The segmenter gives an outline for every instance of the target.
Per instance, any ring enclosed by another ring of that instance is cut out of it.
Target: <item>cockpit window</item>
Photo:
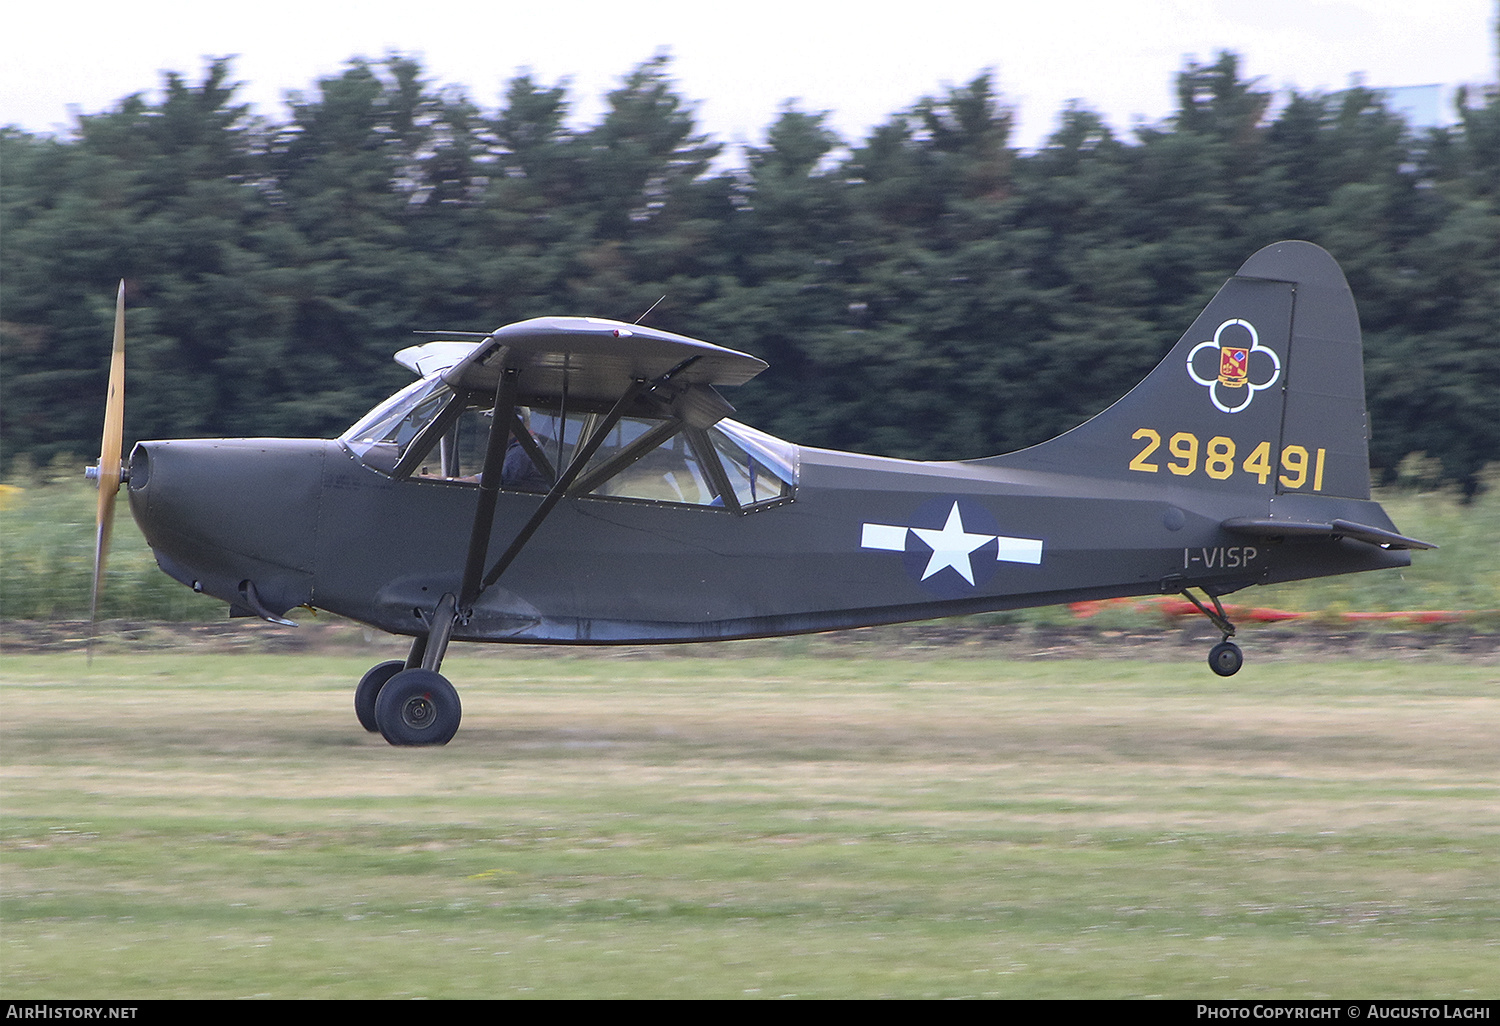
[[[622,417],[609,429],[568,489],[574,495],[744,511],[791,498],[796,479],[796,447],[734,421],[722,420],[708,428],[693,428],[675,415]],[[413,384],[374,409],[340,438],[361,461],[388,475],[471,484],[479,482],[494,413],[492,396],[458,396],[436,376]],[[512,414],[500,488],[506,491],[546,492],[575,460],[606,418],[605,411],[539,406],[517,407]]]
[[[387,473],[393,473],[401,457],[410,445],[453,397],[453,391],[435,376],[415,382],[376,407],[341,436],[341,440],[364,462]]]
[[[776,438],[734,421],[724,420],[706,432],[720,456],[730,484],[741,507],[748,507],[789,497],[796,477],[795,448]]]

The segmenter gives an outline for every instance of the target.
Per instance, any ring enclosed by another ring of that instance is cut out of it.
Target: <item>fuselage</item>
[[[1409,553],[1342,539],[1266,541],[1226,532],[1224,520],[1259,513],[1234,492],[976,462],[917,462],[799,447],[791,498],[749,512],[580,494],[562,499],[514,561],[453,628],[456,640],[598,644],[708,640],[818,631],[1097,598],[1177,592],[1197,586],[1219,595],[1252,584],[1408,565]],[[305,603],[398,634],[421,635],[438,598],[459,589],[479,492],[473,482],[392,476],[366,465],[340,440],[223,439],[140,443],[131,459],[130,506],[164,570],[182,582],[249,612],[278,614]],[[500,492],[491,533],[490,553],[502,552],[543,500],[538,493]],[[1322,515],[1389,525],[1378,503],[1318,497]]]

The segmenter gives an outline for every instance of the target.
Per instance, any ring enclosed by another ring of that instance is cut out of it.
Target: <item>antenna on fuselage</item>
[[[667,297],[664,295],[656,301],[632,323],[638,325]]]

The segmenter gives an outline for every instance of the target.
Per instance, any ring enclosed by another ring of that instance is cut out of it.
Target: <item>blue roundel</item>
[[[950,497],[925,501],[909,518],[903,562],[907,573],[930,593],[939,598],[959,598],[971,595],[988,583],[998,569],[998,524],[988,510],[974,500]]]

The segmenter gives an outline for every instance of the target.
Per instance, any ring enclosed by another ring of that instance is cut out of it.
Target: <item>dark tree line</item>
[[[500,110],[485,110],[403,57],[357,61],[294,99],[285,124],[255,117],[239,102],[228,61],[213,62],[196,84],[170,73],[158,103],[132,95],[60,139],[0,129],[0,429],[6,462],[96,451],[114,286],[123,275],[129,292],[128,438],[236,434],[333,435],[408,378],[389,358],[418,329],[484,329],[542,313],[586,313],[632,320],[659,299],[650,323],[762,355],[772,369],[730,397],[747,421],[800,442],[923,458],[977,457],[1034,443],[1077,423],[1129,389],[1167,350],[1213,292],[1254,249],[1282,238],[1309,238],[1342,261],[1364,317],[1373,465],[1386,476],[1412,451],[1440,459],[1445,477],[1473,488],[1485,463],[1500,459],[1500,90],[1462,97],[1455,127],[1413,132],[1369,90],[1294,96],[1279,110],[1229,53],[1179,73],[1176,116],[1123,139],[1081,105],[1062,112],[1056,134],[1035,154],[1010,146],[1011,115],[987,75],[918,102],[851,144],[828,129],[825,116],[788,105],[733,168],[675,89],[666,57],[646,61],[622,81],[596,125],[573,127],[567,89],[521,76],[508,83]]]

